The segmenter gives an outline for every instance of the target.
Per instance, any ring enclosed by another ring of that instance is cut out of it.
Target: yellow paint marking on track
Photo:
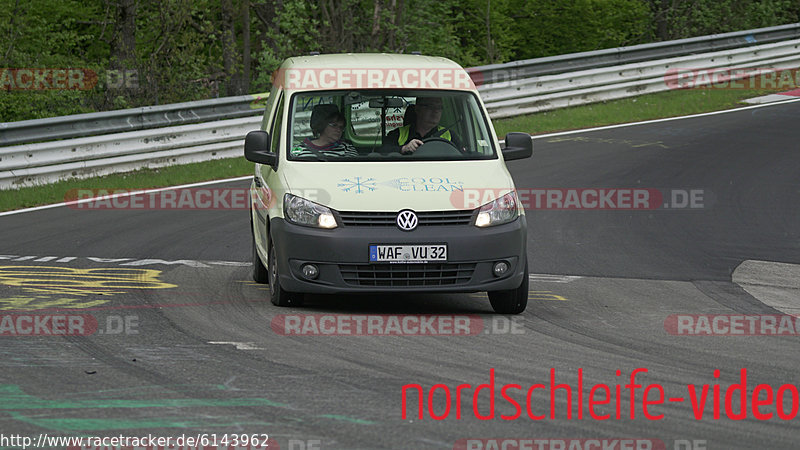
[[[554,294],[550,291],[529,291],[529,300],[550,300],[563,301],[567,301],[568,299],[558,294]]]
[[[0,309],[5,311],[10,310],[31,311],[55,308],[77,309],[90,308],[108,303],[108,300],[93,300],[83,301],[79,299],[62,298],[54,299],[47,297],[12,297],[0,299]]]
[[[567,298],[557,294],[552,293],[552,291],[548,291],[528,290],[528,297],[529,301],[568,301]],[[482,293],[474,293],[470,295],[472,298],[481,299],[488,299],[488,295],[484,292]]]
[[[264,291],[269,291],[269,287],[264,287],[267,286],[263,283],[259,283],[251,280],[237,280],[237,282],[242,283],[248,286],[257,288],[258,289]]]
[[[263,287],[266,286],[262,283],[260,283],[253,281],[243,280],[239,280],[236,282],[242,283],[248,286],[257,288],[257,289],[265,291],[269,291],[269,287]]]
[[[175,285],[158,280],[161,271],[150,269],[107,268],[87,269],[80,269],[64,267],[24,266],[0,266],[0,284],[22,288],[29,292],[57,294],[65,294],[82,296],[91,295],[107,295],[123,293],[125,289],[161,289],[178,287]]]

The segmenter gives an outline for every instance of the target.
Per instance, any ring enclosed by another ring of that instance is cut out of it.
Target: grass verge
[[[641,121],[723,110],[744,106],[741,102],[747,99],[769,94],[775,94],[775,90],[758,89],[746,90],[718,89],[685,89],[679,90],[667,91],[622,99],[542,112],[534,114],[504,119],[492,120],[500,140],[510,131],[520,131],[537,134]]]
[[[742,100],[776,92],[764,90],[692,89],[661,92],[642,96],[562,109],[493,121],[500,139],[509,131],[521,131],[537,134],[693,114],[734,108],[740,106]],[[153,169],[144,169],[132,172],[93,178],[65,180],[53,184],[22,188],[15,190],[0,190],[0,211],[5,211],[61,202],[65,200],[65,195],[72,189],[142,189],[168,186],[248,175],[252,173],[252,164],[241,157]]]
[[[178,185],[196,182],[237,177],[253,173],[253,164],[243,158],[230,158],[152,169],[142,169],[137,171],[83,179],[70,179],[50,184],[11,190],[0,190],[0,211],[5,211],[61,202],[66,201],[65,196],[73,189],[144,189]]]

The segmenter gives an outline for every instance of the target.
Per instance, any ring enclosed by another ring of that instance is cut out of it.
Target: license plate
[[[370,262],[410,263],[415,262],[447,261],[447,246],[443,244],[437,244],[433,245],[370,245]]]

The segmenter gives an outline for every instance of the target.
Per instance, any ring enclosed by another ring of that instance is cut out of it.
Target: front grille
[[[380,226],[396,226],[396,219],[398,212],[338,212],[344,226],[359,226],[363,227]],[[470,225],[472,218],[473,210],[458,210],[454,211],[444,211],[416,212],[419,221],[418,226]]]
[[[396,287],[437,286],[449,286],[467,284],[470,280],[475,269],[476,263],[427,263],[401,264],[377,264],[343,265],[339,266],[342,276],[347,284],[355,286]]]

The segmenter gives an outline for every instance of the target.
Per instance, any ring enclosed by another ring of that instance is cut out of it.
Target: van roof
[[[449,59],[442,57],[407,54],[369,53],[348,53],[342,54],[304,55],[286,59],[276,73],[275,81],[282,83],[285,90],[300,91],[326,89],[389,89],[393,88],[462,90],[475,91],[475,87],[466,71],[458,64]]]
[[[449,59],[442,57],[408,54],[372,53],[345,53],[339,54],[306,55],[288,58],[281,66],[285,68],[320,68],[324,67],[337,68],[393,68],[397,69],[410,68],[418,69],[425,68],[440,68],[463,69],[460,65]]]

